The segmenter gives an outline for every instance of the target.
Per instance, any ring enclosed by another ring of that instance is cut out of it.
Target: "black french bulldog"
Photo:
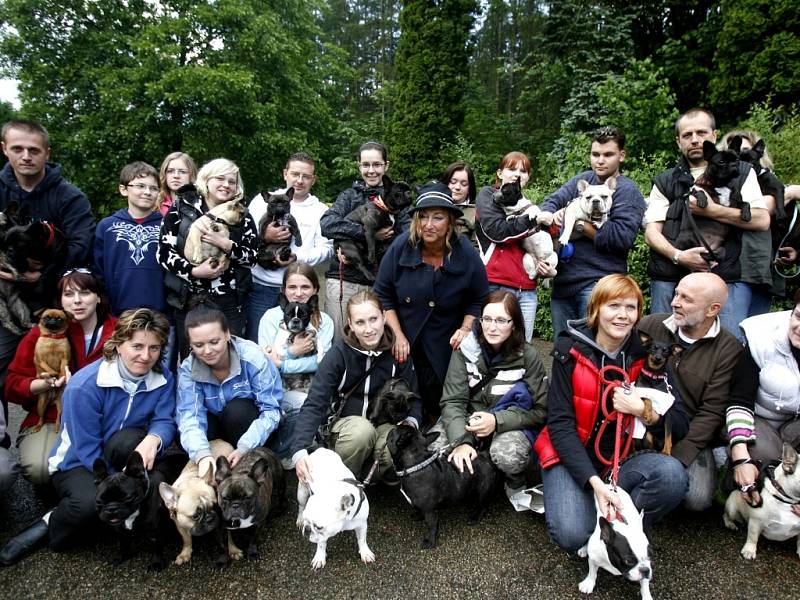
[[[153,470],[148,474],[140,454],[134,450],[129,457],[123,471],[110,475],[104,459],[98,457],[92,466],[96,488],[96,510],[101,521],[111,527],[117,535],[119,542],[119,552],[110,562],[116,566],[132,557],[131,545],[134,534],[140,534],[146,539],[150,549],[151,557],[147,567],[148,572],[162,571],[163,565],[163,549],[170,522],[168,514],[162,503],[158,490],[159,484],[165,480],[165,474],[158,470]],[[180,471],[179,463],[185,463],[186,458],[176,454],[173,467],[176,472]]]
[[[725,150],[718,150],[713,142],[705,141],[703,145],[703,154],[707,164],[705,172],[696,181],[692,193],[697,198],[697,205],[701,208],[707,208],[710,197],[713,201],[720,203],[716,190],[723,188],[728,188],[733,179],[739,175],[738,163],[740,159],[737,152],[731,149]],[[738,202],[731,194],[730,207],[741,209],[741,220],[748,223],[752,217],[750,205],[739,198]]]
[[[394,182],[385,174],[383,180],[384,197],[375,196],[374,200],[366,202],[353,210],[346,216],[347,220],[363,225],[366,241],[366,257],[364,250],[364,244],[351,239],[338,239],[334,241],[334,251],[341,249],[342,254],[346,257],[352,266],[360,271],[368,281],[375,281],[375,275],[369,267],[377,267],[378,241],[375,236],[376,231],[383,228],[394,224],[395,216],[402,210],[411,206],[412,192],[410,185],[404,181]]]
[[[260,242],[256,255],[256,261],[262,268],[273,269],[279,266],[277,261],[286,262],[292,256],[291,247],[292,238],[296,246],[302,246],[302,239],[296,219],[289,213],[294,193],[294,188],[290,187],[283,193],[266,194],[267,209],[258,226]],[[277,226],[287,227],[293,236],[285,243],[269,243],[265,241],[266,228],[271,223]]]
[[[515,206],[523,196],[520,180],[515,180],[515,181],[502,184],[500,188],[493,194],[493,201],[504,209]]]
[[[728,145],[729,149],[737,154],[739,160],[748,163],[755,169],[758,174],[761,168],[760,160],[764,156],[765,148],[765,143],[763,139],[758,140],[751,148],[744,150],[740,149],[744,140],[740,134],[732,137]]]
[[[222,525],[229,531],[228,553],[222,553],[215,565],[222,568],[229,564],[229,559],[237,560],[243,556],[243,548],[249,560],[257,560],[259,556],[257,545],[258,533],[269,515],[278,515],[286,509],[286,484],[283,470],[275,454],[266,448],[259,447],[246,452],[232,470],[226,458],[222,456],[217,459],[216,474],[218,501],[222,516]]]
[[[407,381],[402,378],[390,378],[383,386],[375,398],[370,402],[371,410],[368,418],[375,427],[387,423],[399,423],[408,417],[410,411],[408,402],[415,399],[420,400],[419,396],[411,391]]]
[[[462,474],[442,455],[426,466],[411,473],[405,473],[411,468],[422,464],[433,455],[427,448],[440,434],[436,432],[425,435],[410,425],[398,425],[389,433],[387,445],[392,457],[395,469],[401,481],[401,490],[412,505],[422,513],[427,527],[422,543],[423,549],[435,548],[438,530],[438,508],[467,500],[473,501],[475,505],[469,516],[469,525],[477,524],[486,512],[489,500],[502,479],[499,472],[485,452],[479,452],[477,457],[472,463],[474,474],[470,474],[466,468]]]

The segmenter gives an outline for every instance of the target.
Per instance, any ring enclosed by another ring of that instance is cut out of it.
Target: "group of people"
[[[28,410],[17,437],[19,466],[6,447],[0,454],[0,482],[9,488],[19,468],[34,484],[54,488],[58,505],[0,549],[0,564],[11,565],[45,543],[58,552],[96,520],[92,464],[99,457],[120,471],[132,450],[140,453],[147,469],[156,469],[167,454],[182,454],[197,463],[201,474],[216,468],[209,441],[224,438],[235,450],[226,457],[233,467],[253,447],[268,446],[301,481],[313,480],[307,454],[322,443],[335,450],[358,478],[370,471],[390,486],[398,481],[385,440],[396,423],[372,423],[370,405],[390,378],[403,378],[413,393],[404,423],[441,434],[435,445],[460,472],[470,472],[478,452],[485,451],[504,476],[508,494],[542,480],[547,528],[555,544],[573,551],[584,545],[594,527],[595,501],[610,517],[622,504],[605,484],[610,476],[632,496],[647,529],[681,503],[694,510],[708,509],[715,493],[718,463],[728,463],[727,491],[738,489],[755,502],[756,462],[778,459],[782,439],[796,444],[800,411],[800,303],[789,313],[762,314],[775,249],[786,264],[797,260],[797,249],[773,241],[770,214],[789,197],[767,170],[758,174],[742,161],[732,192],[747,198],[753,217],[745,222],[737,208],[697,205],[690,186],[704,171],[703,141],[717,142],[712,113],[693,109],[676,121],[680,164],[658,178],[647,202],[622,170],[625,135],[613,126],[599,129],[591,138],[590,167],[545,199],[538,217],[505,215],[494,200],[503,183],[529,181],[531,161],[519,151],[503,156],[493,185],[478,190],[472,170],[465,162],[451,164],[438,179],[420,187],[414,205],[391,216],[391,224],[374,232],[380,250],[373,283],[334,248],[333,240],[348,239],[365,246],[365,227],[346,218],[356,208],[370,202],[382,210],[388,153],[380,142],[363,143],[356,156],[360,178],[328,207],[312,194],[316,163],[304,153],[291,155],[282,173],[303,243],[298,246],[287,226],[261,222],[270,198],[254,197],[240,222],[222,236],[203,215],[224,204],[242,202],[245,192],[238,166],[226,159],[213,159],[198,169],[186,153],[170,153],[159,170],[141,161],[123,167],[118,190],[128,205],[95,226],[88,201],[50,162],[47,130],[30,121],[11,121],[2,128],[3,150],[10,161],[0,173],[0,208],[22,226],[34,219],[52,222],[64,238],[64,247],[43,270],[32,264],[16,284],[26,299],[55,270],[53,304],[69,313],[70,366],[64,378],[40,373],[33,359],[37,339],[44,334],[37,325],[21,338],[0,324],[0,371],[5,377],[3,398]],[[522,267],[522,240],[539,229],[563,222],[564,209],[577,194],[579,179],[600,185],[612,177],[616,180],[609,218],[599,229],[587,221],[553,282],[551,308],[556,336],[550,375],[531,344],[537,303],[536,282]],[[671,245],[689,224],[686,211],[728,224],[725,260],[718,264],[704,260],[700,247],[680,250]],[[638,284],[626,274],[628,254],[644,221],[654,313],[643,318],[644,299]],[[638,384],[652,341],[671,343],[674,356],[664,373],[665,393]],[[183,251],[192,226],[200,228],[201,241],[220,249],[225,259],[192,264]],[[286,303],[307,305],[313,335],[290,336],[283,319]],[[254,263],[261,243],[291,244],[291,256],[269,269]],[[36,397],[64,390],[60,428],[52,405],[37,428]],[[615,452],[615,416],[627,414],[633,424],[622,435],[637,439]],[[329,260],[324,294],[315,269]],[[750,265],[750,256],[770,259],[767,265]],[[646,440],[661,452],[639,452]]]

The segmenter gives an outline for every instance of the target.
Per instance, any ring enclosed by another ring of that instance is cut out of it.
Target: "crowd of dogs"
[[[287,509],[285,473],[275,455],[266,448],[251,449],[232,469],[225,457],[234,450],[228,443],[216,439],[210,444],[217,468],[200,476],[197,465],[182,455],[167,456],[155,471],[147,472],[138,453],[132,453],[123,471],[111,474],[102,458],[94,463],[97,514],[119,537],[118,563],[130,558],[133,536],[140,535],[149,542],[151,556],[147,570],[162,570],[164,541],[172,521],[183,543],[174,564],[182,565],[191,560],[193,536],[216,535],[220,552],[214,564],[221,567],[241,558],[258,559],[258,535],[266,521]],[[436,547],[440,507],[471,501],[470,523],[478,523],[503,479],[485,451],[479,451],[473,474],[457,472],[441,450],[429,450],[439,433],[423,433],[408,425],[397,425],[386,440],[405,499],[421,514],[426,527],[421,546]],[[367,543],[369,502],[363,485],[334,452],[321,447],[309,455],[312,482],[298,482],[296,526],[317,547],[310,564],[315,570],[325,566],[327,540],[343,531],[355,531],[360,559],[366,564],[376,560]],[[781,541],[797,536],[800,555],[800,519],[790,508],[800,502],[800,476],[795,449],[786,444],[781,463],[764,470],[757,485],[763,502],[753,507],[737,493],[730,494],[725,507],[725,525],[747,524],[747,541],[740,554],[754,560],[759,536]],[[19,223],[17,206],[10,206],[0,217],[0,268],[14,280],[0,280],[0,325],[20,335],[32,326],[30,313],[17,285],[25,271],[42,270],[63,248],[63,237],[50,223]],[[581,592],[592,593],[599,568],[639,583],[642,599],[650,599],[649,583],[652,576],[649,541],[643,530],[641,516],[624,490],[616,489],[624,506],[611,521],[598,509],[597,527],[580,554],[588,559],[589,573],[579,586]],[[576,223],[585,220],[598,229],[607,221],[617,180],[612,177],[600,186],[578,181],[579,196],[566,208],[562,230],[541,227],[525,241],[524,269],[534,279],[542,263],[549,278],[556,274],[559,249],[577,236]],[[346,218],[364,226],[366,243],[340,239],[333,244],[371,282],[378,262],[375,231],[392,224],[399,211],[412,205],[412,186],[383,177],[384,195],[353,210]],[[701,207],[712,201],[741,208],[743,221],[750,218],[749,206],[737,205],[727,185],[738,175],[737,160],[759,161],[759,145],[743,153],[735,138],[730,150],[720,151],[707,141],[703,151],[709,167],[690,192]],[[290,212],[293,190],[266,195],[267,211],[258,224],[260,240],[270,223],[290,229],[291,239],[281,244],[261,242],[255,259],[263,268],[273,268],[291,255],[291,243],[301,246],[300,230]],[[55,379],[62,377],[69,362],[69,345],[63,335],[70,315],[55,308],[38,314],[42,334],[35,348],[36,370]],[[373,402],[369,417],[375,425],[401,422],[408,414],[408,401],[413,393],[405,382],[393,379],[386,384]],[[295,336],[315,336],[311,322],[316,296],[308,304],[281,301],[284,317],[277,346],[290,345]],[[697,227],[678,240],[678,248],[703,244],[708,250],[708,260],[720,260],[725,233],[718,222],[697,217]],[[644,338],[649,362],[636,385],[659,389],[668,358],[681,348]],[[534,223],[540,209],[524,198],[518,182],[502,184],[492,198],[510,219],[526,213]],[[212,230],[226,236],[242,224],[247,207],[240,201],[231,201],[215,207],[203,216]],[[195,221],[189,232],[183,252],[188,262],[198,265],[212,257],[216,267],[229,259],[215,246],[202,241],[202,232]],[[36,408],[40,427],[49,403],[56,403],[60,415],[61,388],[39,394]],[[663,447],[645,437],[641,447],[668,452],[669,424]],[[308,387],[308,381],[297,381],[297,387]]]

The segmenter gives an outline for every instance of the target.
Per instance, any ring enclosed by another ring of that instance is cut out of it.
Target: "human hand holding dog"
[[[228,454],[227,459],[230,466],[232,470],[240,460],[243,454],[237,449],[232,452],[233,453]]]
[[[609,520],[613,520],[617,512],[622,511],[623,507],[622,503],[618,495],[609,489],[599,476],[595,475],[588,480],[593,490],[603,516]]]
[[[297,357],[300,356],[304,356],[312,354],[316,348],[315,337],[311,335],[301,335],[296,335],[292,344],[288,346],[288,352]]]
[[[684,250],[683,250],[678,260],[679,265],[693,272],[707,272],[717,266],[718,262],[708,262],[701,256],[708,251],[703,246],[699,246]]]
[[[337,259],[338,259],[341,265],[348,265],[351,263],[350,262],[341,250],[341,248],[337,246],[336,253]]]
[[[192,276],[199,279],[215,279],[221,275],[225,270],[225,264],[221,262],[215,267],[211,265],[214,258],[210,257],[201,264],[193,268],[191,272]]]
[[[201,232],[201,241],[212,245],[222,250],[223,252],[228,253],[231,251],[233,244],[232,240],[228,237],[212,229],[206,222],[206,220],[200,220],[196,222],[198,228]]]
[[[291,230],[286,226],[277,224],[273,222],[269,222],[265,228],[263,238],[266,243],[276,243],[283,244],[288,242],[291,236]]]
[[[496,418],[493,414],[486,412],[480,411],[474,413],[469,417],[468,422],[465,428],[468,432],[472,433],[480,438],[489,436],[496,430],[497,424]]]
[[[38,378],[32,380],[29,387],[31,395],[34,396],[52,389],[58,389],[64,386],[68,380],[66,375],[62,377],[57,378],[47,373],[41,373]]]
[[[449,455],[447,460],[453,464],[457,468],[459,472],[463,473],[465,465],[470,474],[474,474],[472,463],[477,457],[477,452],[470,444],[461,444],[454,449]]]
[[[152,434],[148,434],[144,438],[136,447],[134,450],[139,453],[142,457],[144,465],[147,470],[152,470],[157,453],[161,442],[160,438]]]
[[[375,231],[375,235],[376,239],[380,241],[384,241],[394,236],[394,229],[392,225],[390,225],[383,228],[378,229]]]
[[[295,468],[297,477],[300,483],[309,484],[312,480],[311,472],[311,468],[307,456],[304,456],[297,461]]]
[[[642,417],[645,409],[644,403],[635,386],[631,386],[627,391],[623,386],[619,386],[614,390],[613,399],[613,406],[615,410],[621,413]]]

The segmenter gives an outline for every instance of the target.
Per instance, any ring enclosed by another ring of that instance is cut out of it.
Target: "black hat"
[[[463,216],[463,212],[461,208],[452,201],[452,196],[451,191],[448,186],[440,182],[431,182],[422,186],[419,190],[415,206],[411,209],[411,213],[424,209],[435,208],[441,208],[449,210],[455,213],[458,217]]]

